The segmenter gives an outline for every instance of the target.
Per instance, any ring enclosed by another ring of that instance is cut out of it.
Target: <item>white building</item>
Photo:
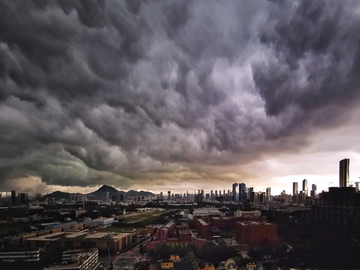
[[[221,216],[224,214],[217,209],[215,208],[198,208],[193,210],[193,216]]]
[[[234,212],[234,217],[260,217],[261,215],[261,211],[257,210],[251,211],[244,211],[238,210]]]
[[[114,218],[101,218],[96,220],[98,220],[98,226],[107,227],[107,226],[111,226],[112,224],[113,222],[114,224]]]

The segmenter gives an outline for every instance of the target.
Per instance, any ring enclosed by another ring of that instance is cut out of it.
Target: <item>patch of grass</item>
[[[107,227],[102,231],[106,232],[110,232],[121,233],[125,231],[126,230],[128,229],[126,228],[117,227],[109,226],[111,227]]]

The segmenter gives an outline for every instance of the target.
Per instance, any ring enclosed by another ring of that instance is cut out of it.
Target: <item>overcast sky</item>
[[[139,189],[157,192],[164,191],[183,192],[198,189],[230,189],[233,182],[243,182],[259,191],[271,185],[274,194],[284,191],[291,192],[293,182],[307,178],[310,185],[316,183],[319,190],[338,185],[338,161],[350,157],[350,180],[356,182],[360,173],[360,1],[337,1],[246,1],[92,1],[0,0],[0,190],[5,191],[47,192],[58,190],[88,192],[106,183],[122,190]]]

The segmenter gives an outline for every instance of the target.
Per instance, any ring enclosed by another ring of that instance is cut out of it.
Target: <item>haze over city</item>
[[[192,192],[197,189],[214,190],[230,189],[232,183],[245,183],[259,191],[271,185],[273,195],[285,190],[291,194],[292,183],[308,178],[309,184],[317,184],[319,192],[339,183],[339,159],[350,158],[350,182],[358,181],[360,174],[360,143],[358,136],[360,129],[360,73],[360,3],[356,1],[226,1],[226,5],[221,1],[83,1],[0,1],[0,189],[28,192],[50,192],[56,190],[88,193],[106,184],[121,190],[146,190],[154,192]]]

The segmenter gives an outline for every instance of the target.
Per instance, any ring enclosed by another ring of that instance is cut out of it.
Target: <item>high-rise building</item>
[[[298,182],[293,182],[293,196],[296,196],[298,193]]]
[[[17,205],[18,203],[18,195],[17,191],[13,190],[11,192],[11,204],[13,205]]]
[[[302,190],[303,192],[307,197],[308,193],[308,183],[307,179],[304,179],[302,183]]]
[[[239,186],[239,202],[246,203],[247,201],[247,195],[246,184],[244,183],[240,183]]]
[[[348,187],[349,185],[349,169],[350,159],[344,159],[340,161],[339,166],[339,187]]]
[[[266,188],[266,202],[270,202],[271,200],[271,187],[267,187],[269,188]]]
[[[312,184],[311,197],[316,197],[317,195],[317,186],[314,184]]]
[[[254,187],[249,187],[248,190],[248,199],[251,201],[249,202],[254,202]]]
[[[20,193],[19,196],[20,200],[19,198],[20,204],[21,204],[23,205],[28,203],[28,194],[26,193]]]
[[[355,182],[356,193],[357,192],[359,192],[360,190],[360,182]]]
[[[213,190],[211,190],[210,197],[211,200],[214,200],[214,194]]]
[[[236,202],[238,201],[238,198],[236,188],[238,185],[238,183],[235,183],[232,185],[232,189],[233,201]]]
[[[168,191],[168,196],[167,200],[170,201],[171,197],[171,191]]]

